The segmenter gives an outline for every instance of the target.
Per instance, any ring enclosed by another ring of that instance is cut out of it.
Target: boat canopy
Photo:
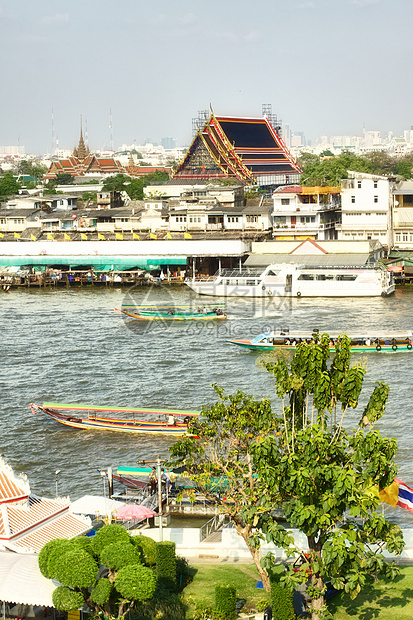
[[[0,259],[1,266],[14,266],[41,265],[45,266],[50,265],[67,265],[71,267],[90,265],[94,267],[95,271],[120,271],[135,268],[139,268],[149,270],[158,270],[165,265],[187,265],[187,256],[136,256],[130,255],[126,257],[119,256],[83,255],[56,256],[48,255],[35,255],[27,256],[2,256]]]

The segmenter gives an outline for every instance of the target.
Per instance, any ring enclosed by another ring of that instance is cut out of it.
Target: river
[[[133,465],[139,460],[166,457],[172,440],[162,437],[69,429],[44,416],[31,414],[28,403],[47,401],[154,408],[198,409],[215,401],[214,382],[231,394],[240,388],[256,397],[267,396],[276,401],[273,377],[256,366],[257,354],[226,344],[225,338],[248,337],[274,327],[343,331],[412,329],[413,323],[413,288],[399,288],[395,295],[387,298],[335,299],[313,298],[257,300],[251,299],[227,299],[228,320],[198,324],[171,323],[167,325],[126,320],[113,308],[132,301],[140,303],[171,302],[182,304],[200,300],[187,288],[162,287],[123,289],[78,288],[43,290],[14,290],[0,294],[1,362],[0,382],[1,398],[1,454],[17,473],[26,472],[32,491],[39,495],[54,497],[57,483],[59,495],[69,495],[73,501],[85,494],[103,494],[102,479],[97,470],[108,466]],[[409,353],[375,354],[364,355],[367,371],[361,404],[365,404],[375,382],[385,380],[390,386],[390,395],[386,413],[379,426],[383,433],[397,438],[399,447],[397,458],[400,479],[413,487],[413,412],[412,408],[413,358]],[[403,526],[412,526],[413,515],[405,510],[386,508],[386,514]],[[350,424],[359,420],[358,413],[351,418]],[[200,298],[210,303],[215,298]]]

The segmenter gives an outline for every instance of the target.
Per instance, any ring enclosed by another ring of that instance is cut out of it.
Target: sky
[[[413,20],[413,0],[210,0],[202,2],[195,0],[70,0],[0,0],[0,145],[24,145],[27,153],[43,154],[51,151],[54,135],[62,149],[72,149],[79,140],[81,115],[86,124],[89,146],[92,151],[129,144],[157,143],[164,137],[175,137],[179,146],[188,145],[192,136],[192,119],[211,106],[216,115],[261,116],[262,104],[271,104],[273,113],[295,132],[303,132],[308,140],[314,141],[322,135],[362,135],[363,129],[380,131],[383,137],[390,130],[398,137],[413,125],[413,38],[410,33]]]

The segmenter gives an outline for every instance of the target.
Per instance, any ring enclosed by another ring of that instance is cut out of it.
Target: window
[[[374,203],[378,203],[378,196],[374,196]]]
[[[310,280],[314,280],[314,275],[312,274],[301,274],[298,278],[298,280],[306,280],[306,281]]]
[[[286,222],[286,216],[275,216],[274,220],[275,224],[285,224]]]
[[[408,240],[408,235],[407,233],[403,233],[403,242],[407,242]]]
[[[286,206],[288,206],[290,203],[290,199],[286,198],[282,198],[281,201],[281,205]]]
[[[360,179],[357,183],[358,190],[359,188],[360,190],[362,185]]]
[[[370,216],[372,214],[370,212],[366,212],[365,214],[366,216]]]
[[[351,203],[353,203],[354,205],[355,201],[355,196],[351,196]]]
[[[315,223],[315,216],[302,216],[301,218],[301,222],[304,223]]]
[[[336,279],[342,281],[352,281],[356,280],[357,276],[358,275],[340,274],[336,276]]]
[[[374,181],[374,189],[377,189],[378,185],[378,182],[376,181]]]
[[[396,235],[396,242],[400,242],[401,240],[401,235],[402,234],[398,233]]]

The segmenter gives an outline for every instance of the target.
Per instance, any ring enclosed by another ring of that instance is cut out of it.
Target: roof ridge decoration
[[[5,460],[0,456],[0,504],[8,504],[21,501],[27,501],[28,496],[30,493],[30,486],[26,474],[16,475],[10,465],[4,461]]]
[[[219,130],[222,140],[226,143],[230,153],[232,148],[232,155],[243,169],[248,180],[253,181],[252,175],[250,171],[244,164],[241,157],[234,151],[235,144],[231,144],[222,129],[219,122],[215,116],[213,112],[211,106],[211,116],[210,120],[213,119],[216,125]]]

